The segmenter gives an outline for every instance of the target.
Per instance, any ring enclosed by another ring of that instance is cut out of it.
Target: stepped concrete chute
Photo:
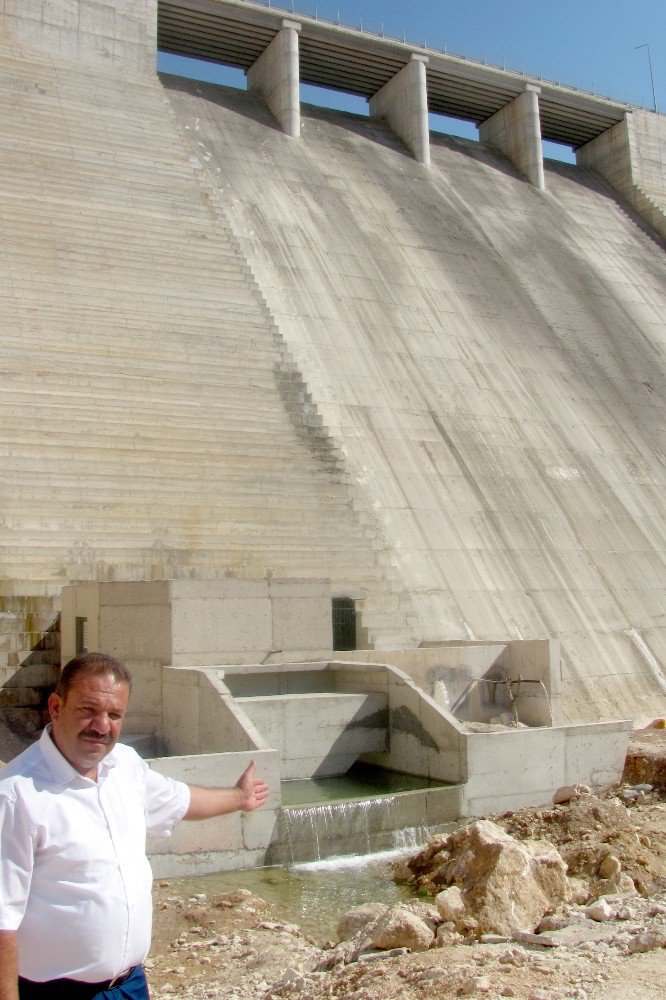
[[[369,588],[387,589],[387,560],[376,518],[359,513],[342,451],[324,426],[315,403],[277,329],[245,257],[215,201],[200,160],[181,134],[154,70],[139,59],[140,39],[124,49],[121,35],[132,35],[141,5],[85,5],[71,24],[62,6],[61,47],[46,55],[55,28],[3,12],[0,74],[2,85],[2,247],[0,251],[0,336],[3,369],[2,480],[1,679],[27,685],[32,650],[55,616],[62,583],[81,580],[259,577],[332,578],[338,592],[362,599]],[[111,33],[113,58],[87,45],[88,28],[102,36],[104,24]],[[76,58],[77,44],[86,47],[86,60]],[[144,31],[142,53],[150,54]]]
[[[208,153],[207,168],[224,196],[226,213],[332,433],[340,442],[368,511],[378,510],[404,590],[404,600],[393,608],[366,601],[363,612],[371,644],[379,647],[442,639],[559,638],[562,644],[564,718],[573,721],[626,716],[649,718],[664,708],[666,640],[663,623],[666,522],[663,486],[664,296],[666,265],[662,249],[626,215],[603,182],[573,166],[546,164],[547,200],[539,199],[492,151],[470,142],[431,136],[431,170],[426,178],[417,163],[410,169],[402,148],[380,124],[340,113],[303,108],[299,148],[266,129],[248,96],[164,77],[174,111]],[[250,152],[259,145],[265,153],[260,163]],[[297,192],[287,181],[296,173],[300,178]]]

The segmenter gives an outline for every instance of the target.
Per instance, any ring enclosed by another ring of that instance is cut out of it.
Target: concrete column
[[[247,72],[248,91],[260,97],[267,106],[284,132],[291,137],[298,138],[300,134],[300,94],[299,51],[298,36],[301,26],[298,22],[283,19],[282,28]]]
[[[481,141],[500,150],[538,190],[545,190],[544,174],[538,99],[540,88],[527,84],[525,91],[513,101],[480,125],[479,130]]]
[[[426,66],[429,57],[412,54],[409,62],[369,100],[371,118],[384,118],[396,134],[413,154],[417,160],[427,166],[430,164],[429,132],[426,75]]]

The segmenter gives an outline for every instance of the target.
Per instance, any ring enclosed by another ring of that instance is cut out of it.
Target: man
[[[145,852],[145,832],[167,835],[180,819],[199,820],[240,810],[251,811],[266,803],[269,787],[256,777],[253,761],[233,788],[207,788],[187,785],[152,771],[131,748],[118,743],[131,689],[131,675],[122,663],[104,654],[90,653],[68,662],[48,703],[51,720],[38,741],[0,771],[0,1000],[146,1000],[148,992],[142,963],[149,951],[152,913],[150,868]]]

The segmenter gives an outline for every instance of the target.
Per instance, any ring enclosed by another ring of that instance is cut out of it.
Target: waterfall
[[[320,861],[331,857],[374,854],[381,851],[395,851],[416,849],[436,828],[423,825],[421,809],[422,804],[408,793],[400,795],[378,796],[362,800],[354,800],[294,807],[283,807],[280,820],[284,825],[285,863]]]

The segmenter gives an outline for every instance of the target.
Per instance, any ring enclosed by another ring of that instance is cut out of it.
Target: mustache
[[[79,738],[91,738],[99,742],[106,744],[110,744],[112,741],[110,734],[100,734],[93,730],[90,729],[83,731],[79,734]]]

